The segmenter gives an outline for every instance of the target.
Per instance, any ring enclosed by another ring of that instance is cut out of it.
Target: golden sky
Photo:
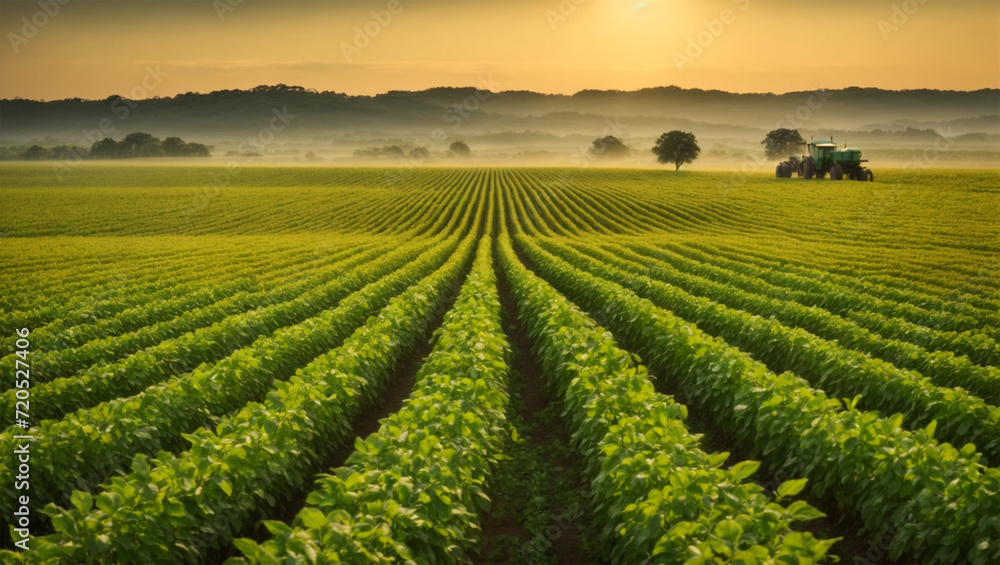
[[[665,85],[744,92],[779,92],[857,86],[895,89],[926,88],[965,90],[1000,87],[1000,0],[644,0],[79,0],[0,0],[0,98],[102,98],[115,94],[139,98],[281,83],[354,94],[482,84],[481,79],[491,77],[493,89],[570,93],[589,88],[630,90]]]

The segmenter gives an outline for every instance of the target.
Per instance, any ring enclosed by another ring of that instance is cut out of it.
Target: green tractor
[[[788,160],[777,165],[776,174],[777,178],[790,178],[794,172],[799,176],[807,179],[818,178],[823,178],[829,173],[831,180],[842,180],[846,177],[851,180],[864,181],[874,181],[873,172],[862,165],[868,159],[861,159],[861,150],[844,148],[840,150],[832,140],[821,141],[812,141],[807,144],[809,155],[801,157],[791,156]]]

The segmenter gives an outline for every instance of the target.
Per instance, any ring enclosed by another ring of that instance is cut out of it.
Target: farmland
[[[82,165],[58,181],[46,165],[4,165],[0,171],[0,290],[3,433],[0,440],[0,511],[11,526],[23,506],[30,516],[28,552],[15,547],[17,532],[5,537],[0,561],[16,563],[218,563],[517,562],[812,563],[840,555],[843,562],[996,563],[1000,559],[1000,175],[996,171],[886,170],[872,183],[774,179],[773,174],[581,168],[454,168],[160,167],[137,165]],[[19,479],[18,448],[30,442],[30,478]]]

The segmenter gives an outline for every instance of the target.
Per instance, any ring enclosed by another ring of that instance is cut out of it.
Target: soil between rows
[[[591,526],[587,506],[589,491],[581,475],[581,461],[571,446],[570,433],[558,414],[558,403],[545,387],[540,368],[532,353],[529,336],[516,316],[516,306],[504,274],[498,266],[496,272],[503,316],[502,325],[512,349],[510,388],[512,410],[509,419],[525,442],[510,451],[514,459],[500,466],[494,479],[493,508],[483,519],[484,544],[476,564],[541,563],[579,564],[594,562],[581,539]],[[536,511],[547,519],[540,523],[525,512]],[[533,479],[543,484],[525,484]],[[545,501],[530,499],[542,495]]]

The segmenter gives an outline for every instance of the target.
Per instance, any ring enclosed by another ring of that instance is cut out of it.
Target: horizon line
[[[569,97],[593,93],[608,93],[631,94],[656,90],[669,90],[712,93],[721,93],[735,95],[780,96],[810,92],[829,92],[853,90],[870,90],[895,93],[922,92],[959,93],[996,92],[1000,93],[1000,87],[987,87],[970,90],[960,90],[929,88],[892,89],[867,86],[851,86],[831,89],[821,88],[809,90],[791,90],[783,92],[735,91],[666,85],[645,87],[629,90],[589,88],[570,93],[560,92],[546,92],[523,89],[497,90],[481,89],[473,85],[463,86],[437,86],[414,90],[400,89],[392,89],[373,94],[353,94],[332,90],[321,90],[296,85],[276,84],[260,84],[250,88],[234,88],[205,91],[191,91],[165,96],[153,96],[145,98],[132,98],[119,94],[111,94],[103,98],[89,98],[73,97],[49,99],[40,98],[36,99],[16,96],[11,98],[0,98],[2,102],[21,101],[44,103],[71,101],[99,102],[111,99],[119,99],[135,101],[171,99],[191,95],[202,96],[225,92],[279,91],[278,87],[284,87],[283,91],[327,95],[338,95],[350,98],[371,98],[400,93],[421,93],[439,90],[470,90],[484,91],[494,94],[523,93],[559,97]]]

